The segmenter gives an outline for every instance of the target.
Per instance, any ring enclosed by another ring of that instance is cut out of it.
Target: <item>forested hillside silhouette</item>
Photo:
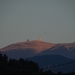
[[[67,73],[63,73],[59,72],[55,74],[55,72],[54,74],[51,70],[45,71],[42,70],[44,69],[40,69],[37,63],[35,63],[32,61],[25,60],[21,58],[19,60],[13,59],[9,59],[8,61],[8,58],[6,54],[2,55],[1,53],[0,55],[0,75],[75,75],[75,72]]]

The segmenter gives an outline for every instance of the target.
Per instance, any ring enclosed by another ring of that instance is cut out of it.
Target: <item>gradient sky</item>
[[[27,39],[34,40],[38,39],[39,36],[41,36],[42,40],[47,42],[56,43],[66,43],[75,42],[75,0],[0,0],[0,48],[4,47],[10,44],[18,42],[23,42],[27,40]]]

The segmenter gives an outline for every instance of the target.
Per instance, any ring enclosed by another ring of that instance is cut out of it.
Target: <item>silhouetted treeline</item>
[[[32,61],[25,60],[21,58],[19,60],[13,59],[9,59],[8,61],[8,57],[4,54],[5,55],[0,54],[0,75],[75,75],[75,72],[67,73],[63,73],[59,72],[56,74],[51,71],[52,70],[44,71],[41,69],[39,67],[37,63],[35,63]]]

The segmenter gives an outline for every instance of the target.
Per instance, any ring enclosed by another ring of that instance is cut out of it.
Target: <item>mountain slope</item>
[[[75,59],[75,43],[66,43],[64,44],[58,44],[54,46],[53,47],[41,52],[42,53],[38,53],[41,55],[50,54],[57,54],[70,58]]]
[[[51,67],[51,66],[56,66],[52,68],[51,69],[53,72],[58,72],[58,71],[61,71],[61,72],[71,72],[71,71],[74,71],[75,72],[75,60],[64,57],[60,55],[42,55],[42,56],[34,56],[34,57],[27,58],[28,60],[31,60],[38,63],[39,64],[40,68],[44,68],[44,69],[50,69],[49,67]],[[70,64],[70,62],[74,62],[74,63],[72,63]],[[66,64],[66,65],[61,65],[61,64]],[[61,66],[57,66],[57,65],[61,65]],[[67,63],[67,64],[66,63]]]

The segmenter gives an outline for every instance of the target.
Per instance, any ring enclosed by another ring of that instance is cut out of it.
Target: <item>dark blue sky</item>
[[[0,48],[1,48],[10,44],[18,42],[26,41],[27,39],[34,40],[38,39],[39,36],[41,36],[42,40],[47,42],[56,43],[62,43],[75,42],[75,0],[0,0]]]

